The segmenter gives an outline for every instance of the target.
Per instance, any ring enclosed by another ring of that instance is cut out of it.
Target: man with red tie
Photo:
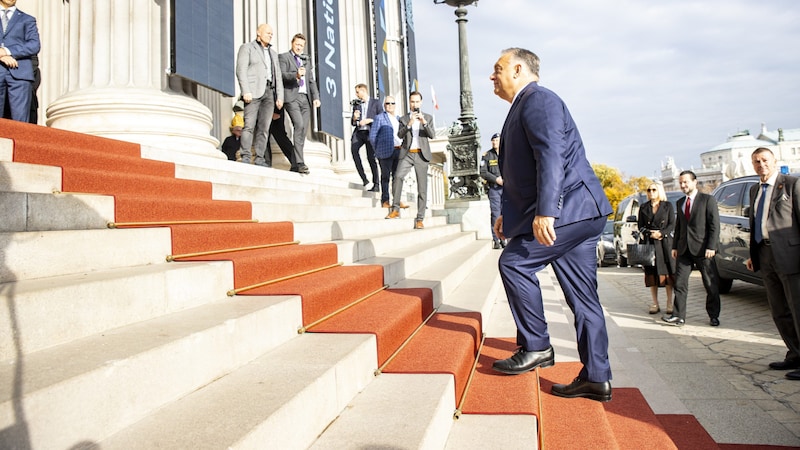
[[[717,203],[713,196],[699,192],[696,187],[697,183],[696,176],[691,170],[681,172],[679,180],[681,189],[687,196],[677,201],[677,220],[674,233],[672,255],[676,262],[675,284],[674,288],[675,296],[673,314],[661,318],[670,325],[682,326],[685,322],[687,304],[688,282],[693,265],[699,269],[706,292],[706,310],[709,316],[711,326],[719,326],[720,302],[718,277],[714,256],[718,248],[720,227]]]

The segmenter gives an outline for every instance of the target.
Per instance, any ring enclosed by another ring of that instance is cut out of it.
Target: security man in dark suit
[[[495,232],[500,239],[510,239],[499,260],[499,270],[517,328],[518,351],[508,359],[495,361],[492,368],[503,373],[518,374],[555,364],[554,353],[547,328],[541,290],[536,274],[550,264],[563,291],[567,303],[574,314],[578,350],[583,367],[571,384],[554,384],[550,390],[554,395],[569,398],[582,397],[604,402],[612,399],[611,372],[608,356],[608,337],[604,315],[597,291],[596,244],[612,209],[600,183],[588,161],[578,129],[563,101],[553,92],[538,85],[539,58],[527,49],[513,48],[503,52],[491,75],[495,94],[511,104],[500,138],[500,167],[504,182],[502,213],[495,223]]]
[[[783,361],[769,363],[769,367],[774,370],[794,370],[785,374],[788,379],[800,381],[800,346],[800,256],[800,182],[798,178],[780,173],[777,169],[777,162],[771,150],[760,146],[752,153],[751,158],[755,171],[760,177],[761,183],[752,187],[750,193],[750,258],[746,263],[748,270],[759,271],[766,289],[768,302],[774,322],[788,350]]]
[[[480,175],[485,180],[487,189],[487,194],[490,204],[490,224],[493,240],[493,249],[505,248],[506,244],[504,240],[499,239],[494,231],[494,224],[500,214],[503,188],[503,179],[500,173],[499,158],[498,152],[499,150],[500,134],[496,133],[492,135],[491,142],[492,148],[483,154],[480,166]]]
[[[362,180],[364,186],[366,187],[369,183],[365,173],[359,152],[362,146],[366,146],[367,150],[367,161],[370,167],[372,174],[372,181],[373,185],[369,190],[373,192],[380,192],[379,175],[376,156],[373,147],[369,140],[369,134],[372,123],[377,115],[383,112],[383,107],[377,99],[370,97],[366,84],[360,83],[355,88],[357,99],[353,101],[353,114],[351,118],[351,125],[355,127],[351,140],[351,153],[358,173]]]
[[[719,279],[714,258],[719,245],[720,226],[717,203],[713,196],[699,192],[696,187],[696,176],[691,170],[681,172],[679,179],[681,189],[687,196],[677,201],[677,218],[674,234],[672,255],[676,262],[675,283],[674,290],[675,294],[673,315],[663,316],[662,320],[672,325],[682,326],[685,322],[687,304],[688,282],[693,265],[699,269],[706,292],[706,310],[709,316],[711,326],[719,326],[719,316],[721,308],[719,292]]]

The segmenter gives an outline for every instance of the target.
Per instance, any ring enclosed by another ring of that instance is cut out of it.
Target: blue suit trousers
[[[547,247],[536,241],[532,233],[515,237],[509,241],[499,260],[499,270],[517,328],[517,344],[527,351],[537,351],[546,349],[551,345],[545,316],[541,289],[537,275],[547,264],[551,265],[564,294],[567,303],[574,315],[579,354],[583,367],[579,375],[582,379],[594,382],[603,382],[611,379],[611,371],[608,356],[608,338],[604,314],[597,294],[596,243],[606,222],[606,217],[600,217],[570,224],[556,228],[556,240],[553,246]]]

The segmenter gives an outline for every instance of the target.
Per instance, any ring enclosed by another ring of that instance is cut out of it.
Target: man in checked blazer
[[[268,136],[274,109],[282,109],[284,100],[283,82],[277,53],[270,45],[274,29],[268,24],[260,24],[257,29],[257,40],[243,44],[238,50],[236,65],[236,76],[240,86],[244,108],[244,125],[241,138],[241,150],[242,162],[251,164],[252,156],[251,148],[254,143],[256,153],[255,164],[271,168],[271,152],[267,152]]]
[[[781,174],[777,169],[777,162],[771,150],[762,147],[755,150],[751,157],[754,168],[761,182],[750,189],[750,257],[745,264],[750,271],[759,271],[764,283],[772,316],[780,335],[788,349],[784,360],[770,363],[769,367],[774,370],[795,370],[784,375],[789,379],[800,381],[800,347],[800,258],[800,183],[796,177]],[[761,209],[761,223],[756,223]]]
[[[35,18],[23,12],[16,8],[16,0],[0,0],[0,60],[0,116],[4,115],[4,106],[8,101],[11,119],[28,123],[34,78],[34,71],[32,58],[38,54],[40,49],[40,41],[38,29]]]
[[[672,325],[682,326],[685,322],[687,304],[688,282],[693,265],[699,269],[706,292],[706,310],[709,316],[711,326],[719,326],[719,316],[721,307],[719,293],[719,279],[714,258],[719,245],[720,224],[717,203],[713,196],[699,192],[696,187],[697,183],[696,176],[692,171],[687,170],[680,173],[680,188],[687,196],[677,201],[677,221],[675,226],[672,255],[676,262],[675,285],[674,289],[675,295],[673,314],[669,316],[664,315],[661,319]]]

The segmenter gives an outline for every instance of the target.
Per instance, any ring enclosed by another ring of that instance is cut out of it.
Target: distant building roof
[[[750,135],[748,130],[735,134],[728,138],[726,142],[718,145],[714,147],[705,153],[723,150],[732,150],[742,148],[749,148],[751,149],[756,147],[774,145],[774,142],[758,139]]]

